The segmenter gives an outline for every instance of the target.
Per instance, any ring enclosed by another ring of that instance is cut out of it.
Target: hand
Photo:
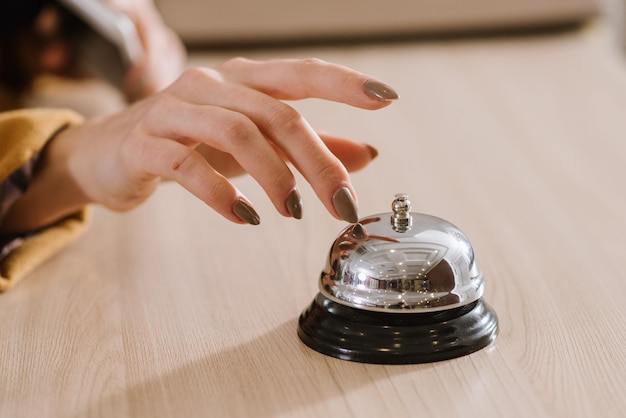
[[[144,54],[140,61],[134,64],[129,70],[125,78],[124,91],[129,100],[135,101],[148,96],[168,86],[180,75],[184,68],[186,60],[186,53],[182,42],[176,33],[167,26],[151,0],[106,0],[111,6],[129,16],[134,22],[144,49]]]
[[[353,222],[357,220],[356,198],[347,170],[362,168],[374,155],[370,146],[330,135],[319,136],[299,113],[282,101],[317,97],[371,110],[386,107],[397,95],[390,87],[352,69],[314,59],[294,60],[253,61],[238,58],[228,61],[216,69],[189,69],[165,90],[136,103],[121,113],[90,121],[81,126],[69,128],[58,134],[48,148],[40,175],[30,184],[30,203],[22,203],[21,215],[29,207],[47,205],[48,222],[91,201],[119,211],[131,210],[150,196],[162,180],[174,180],[232,222],[257,224],[259,219],[251,203],[224,177],[247,172],[261,185],[279,212],[285,216],[300,217],[301,203],[295,179],[286,162],[290,162],[307,180],[330,213],[337,218]],[[65,190],[64,195],[50,196],[50,190]]]

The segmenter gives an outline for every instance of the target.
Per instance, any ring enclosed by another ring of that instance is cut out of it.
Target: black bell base
[[[305,345],[325,355],[345,360],[376,364],[407,364],[426,363],[446,360],[470,354],[485,347],[495,340],[498,330],[498,321],[495,312],[481,299],[465,306],[442,311],[423,313],[391,313],[367,311],[342,305],[332,301],[319,292],[311,305],[299,316],[298,335]]]

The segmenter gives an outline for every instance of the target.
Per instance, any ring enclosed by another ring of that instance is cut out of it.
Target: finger
[[[147,63],[144,59],[144,61],[132,67],[126,74],[123,84],[123,90],[128,100],[132,102],[156,93],[157,89],[152,83],[148,75]]]
[[[343,164],[349,172],[355,172],[365,167],[378,155],[378,151],[373,146],[338,136],[327,133],[319,133],[320,137],[328,148]]]
[[[255,61],[243,58],[236,58],[228,61],[217,68],[226,81],[243,85],[265,93],[277,99],[284,100],[295,100],[307,98],[317,98],[340,102],[366,109],[378,109],[389,105],[393,100],[398,99],[398,95],[392,87],[372,77],[341,65],[327,62],[316,58],[300,59],[289,59],[262,61]]]
[[[229,178],[239,176],[245,174],[246,172],[232,155],[209,146],[205,144],[200,144],[195,148],[197,152],[201,154],[204,159],[218,172],[222,175]]]
[[[239,165],[261,185],[280,213],[286,216],[300,217],[298,204],[299,198],[295,178],[289,168],[252,121],[243,114],[222,107],[189,103],[168,95],[163,95],[150,110],[145,122],[153,135],[173,139],[185,145],[194,147],[198,143],[205,144],[233,156]]]
[[[377,149],[370,145],[326,133],[318,133],[326,146],[338,158],[349,172],[354,172],[362,169],[377,157],[378,153]],[[233,177],[241,175],[246,172],[235,159],[232,155],[208,146],[204,144],[200,144],[196,149],[209,163],[214,169],[226,177]],[[277,148],[275,150],[286,162],[289,158]]]
[[[204,159],[201,155],[194,150],[179,143],[163,138],[147,137],[142,141],[140,157],[135,161],[145,173],[165,179],[175,181],[226,218],[236,223],[259,224],[259,218],[252,206],[230,182],[214,170]]]
[[[208,71],[196,69],[186,72],[170,90],[171,94],[181,95],[184,100],[196,103],[210,103],[217,108],[228,109],[249,119],[256,125],[262,134],[276,145],[308,181],[331,214],[339,219],[356,222],[356,198],[346,169],[338,158],[334,156],[304,118],[294,109],[286,104],[258,91],[242,86],[225,83],[215,79],[215,74]],[[343,197],[340,202],[333,198],[338,192]],[[249,154],[250,150],[242,148],[243,154]],[[238,160],[244,166],[243,160]]]

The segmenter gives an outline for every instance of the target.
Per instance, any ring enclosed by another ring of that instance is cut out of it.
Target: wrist
[[[77,127],[67,127],[50,139],[42,151],[30,184],[26,192],[9,209],[0,228],[1,233],[20,233],[37,230],[75,213],[91,201],[79,186],[76,180],[76,175],[70,167],[70,163],[75,149],[73,144],[74,138],[72,131]]]

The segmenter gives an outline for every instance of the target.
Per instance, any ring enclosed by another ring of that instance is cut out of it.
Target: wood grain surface
[[[362,216],[388,211],[395,192],[409,192],[415,211],[437,215],[457,225],[469,236],[486,279],[485,300],[499,313],[500,334],[493,345],[472,355],[440,363],[400,366],[367,365],[328,358],[305,347],[296,336],[297,317],[317,292],[317,279],[332,241],[345,225],[329,216],[304,180],[300,179],[305,215],[301,222],[278,215],[258,185],[245,176],[234,181],[257,207],[262,223],[257,227],[230,224],[174,184],[164,185],[142,208],[120,215],[96,208],[90,230],[80,240],[34,272],[15,289],[0,296],[0,417],[224,417],[228,416],[367,417],[472,416],[489,417],[619,417],[626,411],[626,277],[624,260],[626,255],[626,70],[623,60],[596,30],[541,36],[235,52],[253,58],[314,56],[352,66],[390,83],[401,95],[400,101],[381,111],[371,112],[316,100],[294,103],[314,127],[356,138],[374,145],[381,154],[368,168],[353,175]],[[232,53],[192,54],[191,65],[214,65]]]

